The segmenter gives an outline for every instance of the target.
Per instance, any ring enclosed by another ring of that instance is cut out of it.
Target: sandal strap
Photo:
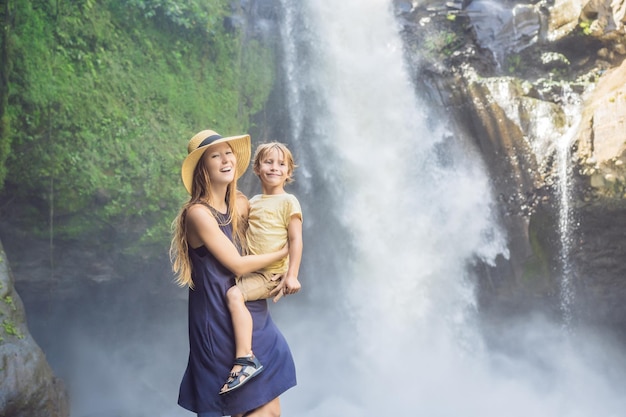
[[[250,366],[256,369],[258,369],[261,365],[260,361],[255,357],[257,356],[248,356],[244,357],[239,357],[235,359],[234,363],[235,365],[239,365],[244,367]]]

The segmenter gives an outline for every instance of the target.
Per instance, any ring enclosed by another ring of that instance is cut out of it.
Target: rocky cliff
[[[508,232],[510,258],[500,260],[497,267],[483,269],[479,287],[482,308],[499,312],[525,311],[539,307],[561,316],[566,308],[572,319],[583,325],[606,326],[621,333],[626,326],[626,267],[623,261],[626,255],[626,167],[626,62],[626,1],[611,0],[505,1],[474,0],[461,2],[423,1],[399,9],[407,51],[417,83],[441,104],[441,110],[453,121],[457,135],[469,139],[479,148],[492,178],[503,222]]]
[[[0,242],[0,316],[3,324],[0,330],[0,359],[1,363],[0,392],[0,415],[15,417],[65,417],[69,415],[69,407],[68,400],[63,383],[54,376],[44,354],[31,336],[27,328],[25,314],[21,299],[14,289],[12,274],[2,245]]]

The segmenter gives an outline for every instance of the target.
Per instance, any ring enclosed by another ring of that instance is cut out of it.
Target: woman
[[[205,130],[195,135],[189,142],[187,155],[182,166],[183,183],[192,197],[182,208],[173,225],[174,234],[171,246],[171,256],[178,284],[189,287],[189,337],[190,347],[189,362],[180,387],[179,405],[204,417],[224,416],[269,417],[280,416],[279,394],[296,385],[295,367],[288,345],[269,315],[267,299],[247,303],[253,318],[253,353],[268,369],[254,375],[254,381],[224,395],[219,394],[224,381],[230,372],[235,348],[231,320],[225,299],[227,290],[234,285],[234,277],[257,270],[287,256],[288,248],[270,254],[241,256],[237,248],[241,248],[248,206],[247,199],[236,189],[236,181],[245,172],[250,160],[250,137],[246,135],[223,137],[211,130]]]

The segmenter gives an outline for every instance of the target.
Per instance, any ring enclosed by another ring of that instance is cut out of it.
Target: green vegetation
[[[542,210],[537,210],[530,218],[528,233],[529,242],[531,247],[532,253],[523,265],[524,269],[522,278],[524,286],[529,290],[535,293],[550,291],[552,285],[551,276],[551,265],[550,261],[553,257],[551,248],[550,239],[545,233],[550,230],[550,225],[554,223],[554,219],[546,212]]]
[[[11,296],[8,295],[3,298],[3,302],[12,310],[15,311],[16,309],[13,299]]]
[[[7,320],[3,320],[1,324],[5,334],[8,335],[13,336],[19,339],[23,339],[25,337],[24,336],[15,325],[15,324]],[[4,338],[0,336],[0,342],[4,340]]]
[[[4,334],[4,335],[16,337],[16,338],[21,339],[25,337],[19,330],[16,324],[11,320],[4,318],[1,324]],[[5,311],[7,307],[9,309],[9,313],[17,310],[17,308],[12,297],[10,295],[6,295],[1,299],[0,308],[0,316],[4,316],[6,315]],[[0,343],[4,342],[4,336],[0,334]],[[0,291],[4,288],[3,282],[0,282]]]
[[[83,0],[68,1],[34,0],[4,0],[0,17],[3,23],[0,72],[0,201],[5,201],[4,208],[20,203],[20,221],[33,232],[58,239],[80,239],[110,233],[125,237],[136,245],[163,244],[169,240],[169,225],[185,195],[179,176],[180,164],[186,152],[186,143],[195,132],[210,127],[223,134],[234,134],[249,130],[250,116],[261,109],[269,94],[273,77],[272,52],[256,41],[247,39],[243,32],[224,24],[230,9],[230,0]]]
[[[509,74],[513,74],[521,72],[523,68],[523,62],[521,56],[518,54],[511,54],[506,57],[506,61],[507,69]]]
[[[592,21],[581,21],[578,26],[580,30],[583,35],[588,36],[592,34],[592,30],[591,27]]]
[[[459,48],[463,41],[456,32],[449,30],[442,30],[440,31],[428,33],[424,43],[425,50],[425,54],[436,59],[440,59],[448,57]]]

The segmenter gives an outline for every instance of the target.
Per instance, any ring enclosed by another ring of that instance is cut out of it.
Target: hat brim
[[[191,152],[184,160],[182,165],[181,174],[183,183],[188,193],[191,194],[192,189],[193,177],[196,166],[206,150],[212,146],[221,143],[228,143],[233,151],[237,160],[236,169],[236,179],[239,179],[245,172],[249,166],[251,155],[251,143],[250,136],[246,134],[245,135],[225,137],[218,139],[204,146],[198,148]]]

